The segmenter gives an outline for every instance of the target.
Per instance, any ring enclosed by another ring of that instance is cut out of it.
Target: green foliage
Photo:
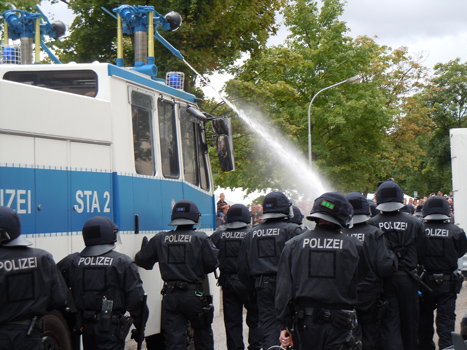
[[[420,161],[419,173],[414,173],[408,178],[412,183],[413,189],[418,191],[421,195],[439,191],[447,193],[452,189],[451,178],[451,164],[449,130],[453,128],[467,128],[466,114],[467,110],[467,63],[461,63],[458,58],[445,64],[439,63],[434,67],[434,75],[425,89],[416,96],[425,114],[425,122],[427,131],[418,136],[417,141],[425,153]]]
[[[278,29],[273,15],[280,7],[283,0],[239,0],[234,2],[226,0],[194,1],[175,0],[150,2],[157,12],[163,15],[171,11],[176,11],[181,15],[183,23],[177,31],[171,32],[159,30],[159,33],[181,53],[189,64],[202,74],[224,69],[230,65],[244,53],[253,55],[264,47],[269,36]],[[116,0],[88,0],[86,1],[70,1],[70,6],[76,16],[71,28],[72,33],[61,47],[62,52],[59,56],[62,61],[91,62],[95,60],[103,62],[116,62],[116,41],[117,25],[116,20],[102,10],[101,6],[110,11],[123,3]],[[155,39],[155,63],[160,73],[160,77],[164,78],[167,71],[184,71],[188,82],[187,86],[188,90],[193,87],[196,76],[182,61],[175,57],[161,44]],[[124,57],[125,65],[132,66],[134,60],[131,39],[127,39],[124,45]],[[146,1],[130,0],[125,4],[134,5],[144,5]]]
[[[310,115],[312,134],[312,146],[314,167],[319,169],[325,179],[335,188],[342,191],[358,191],[365,192],[376,189],[376,184],[379,180],[394,176],[394,172],[410,161],[413,149],[407,149],[403,144],[410,135],[404,127],[405,99],[415,89],[420,88],[426,72],[403,48],[396,50],[380,46],[367,36],[353,39],[346,35],[348,28],[339,18],[343,10],[343,2],[336,0],[326,0],[319,11],[314,1],[299,0],[288,3],[283,12],[291,33],[285,46],[273,47],[251,58],[240,67],[231,70],[237,79],[228,82],[226,90],[230,99],[239,104],[245,103],[266,115],[269,123],[286,134],[287,138],[305,157],[308,151],[308,107],[313,96],[325,88],[359,74],[363,77],[361,84],[343,84],[322,92],[313,102]],[[274,155],[262,148],[261,159],[255,158],[255,152],[248,152],[249,161],[233,175],[220,179],[220,186],[246,185],[241,181],[247,181],[249,190],[271,188],[278,189],[295,187],[289,176],[285,176]],[[262,140],[249,131],[248,143],[240,146],[249,150],[261,149]],[[255,179],[249,178],[254,173]]]

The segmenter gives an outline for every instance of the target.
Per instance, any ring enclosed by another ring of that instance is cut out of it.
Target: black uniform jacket
[[[465,233],[463,229],[450,223],[445,223],[441,221],[429,221],[424,223],[424,228],[427,239],[427,250],[426,255],[422,261],[424,266],[428,273],[443,273],[448,274],[458,269],[458,259],[466,253],[467,249],[467,241]]]
[[[128,310],[133,318],[133,323],[138,327],[143,310],[143,300],[144,292],[141,279],[136,265],[130,257],[122,253],[112,250],[104,254],[97,256],[82,256],[78,253],[70,254],[59,262],[58,266],[68,286],[70,287],[77,309],[82,312],[86,311],[99,313],[102,308],[102,300],[105,298],[113,301],[113,306],[112,310],[114,315],[123,314]]]
[[[175,231],[168,231],[159,233],[152,238],[136,255],[135,260],[137,265],[149,270],[153,268],[154,264],[158,262],[163,281],[182,281],[190,283],[203,283],[206,274],[213,272],[216,268],[218,264],[217,256],[219,252],[205,232],[190,230],[179,226]]]
[[[224,226],[222,226],[211,236],[211,240],[219,250],[218,261],[219,259],[219,268],[222,274],[237,274],[238,271],[237,266],[238,257],[242,241],[249,229],[248,227],[233,229],[228,229]]]
[[[65,283],[57,268],[51,254],[43,250],[20,246],[22,247],[0,247],[0,324],[6,322],[14,320],[19,321],[30,319],[35,316],[43,316],[48,311],[53,310],[66,304],[67,288]]]
[[[289,223],[283,221],[283,219],[267,219],[266,221],[252,228],[245,237],[240,248],[238,263],[238,273],[241,280],[248,285],[250,277],[262,275],[277,275],[280,256],[286,241],[294,237],[294,227]]]
[[[385,237],[388,244],[388,248],[392,250],[396,253],[399,249],[403,251],[402,257],[398,258],[398,270],[414,270],[423,257],[426,251],[426,243],[427,239],[423,230],[423,225],[421,221],[407,213],[395,211],[393,212],[383,212],[370,219],[368,223],[375,226],[384,232]]]
[[[282,330],[290,323],[290,312],[289,303],[293,301],[302,304],[306,303],[324,305],[345,305],[352,307],[357,304],[357,284],[368,274],[369,268],[363,247],[363,243],[353,237],[345,235],[329,226],[319,225],[313,230],[309,230],[287,242],[280,259],[276,291],[276,308],[277,318]]]
[[[371,269],[364,280],[359,283],[358,288],[358,293],[367,293],[376,294],[381,293],[383,288],[382,283],[382,279],[392,275],[397,269],[397,259],[393,252],[387,248],[386,240],[382,231],[375,227],[365,222],[362,223],[354,224],[352,228],[345,228],[343,232],[362,241],[367,258]]]

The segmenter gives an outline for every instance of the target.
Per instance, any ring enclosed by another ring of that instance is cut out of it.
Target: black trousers
[[[211,324],[205,324],[201,321],[203,309],[203,303],[200,297],[196,295],[194,290],[190,289],[176,289],[166,292],[163,298],[162,306],[165,322],[164,324],[166,349],[175,350],[187,350],[187,337],[186,333],[187,329],[188,321],[190,322],[194,332],[194,341],[196,350],[214,350],[214,345],[213,334]]]
[[[275,298],[276,282],[271,280],[267,281],[263,281],[263,285],[256,288],[259,317],[259,322],[258,326],[262,334],[262,348],[267,350],[270,347],[274,345],[280,345],[279,336],[280,338],[280,328],[276,319],[275,304]]]
[[[388,302],[388,308],[381,322],[383,350],[416,350],[417,346],[419,315],[419,306],[418,285],[408,275],[394,275],[385,279],[384,284],[384,297]]]
[[[7,324],[3,325],[0,325],[0,350],[42,350],[42,346],[41,331],[37,329],[33,329],[30,335],[28,337],[27,333],[29,329],[29,325],[20,325]]]
[[[297,325],[297,330],[300,342],[299,350],[336,350],[345,349],[346,340],[350,332],[350,328],[342,327],[336,325],[330,322],[324,322],[316,321],[314,316],[306,316],[302,319],[298,320]]]
[[[119,325],[115,323],[111,323],[109,332],[104,332],[99,330],[100,326],[99,321],[89,320],[83,320],[83,346],[84,350],[123,350],[125,346],[125,342],[119,339],[118,338]]]
[[[362,350],[382,350],[380,319],[379,321],[377,317],[378,309],[377,305],[379,293],[367,293],[359,292],[358,296],[357,317],[358,322],[354,333],[357,338],[362,341]]]
[[[455,324],[456,316],[455,312],[457,295],[454,291],[451,281],[444,281],[439,285],[434,282],[429,282],[429,286],[433,289],[433,293],[423,292],[420,307],[419,343],[419,348],[425,350],[435,350],[435,344],[433,341],[434,330],[433,326],[434,318],[434,311],[437,310],[436,323],[436,328],[439,339],[438,343],[439,349],[443,349],[452,345],[451,332],[455,330]]]
[[[247,313],[246,322],[249,328],[248,339],[248,350],[257,350],[261,349],[261,343],[260,334],[258,326],[258,307],[256,302],[256,298],[249,297],[247,288],[237,279],[227,279],[223,286],[223,297],[224,319],[228,350],[245,350],[243,338],[243,307],[247,308]]]

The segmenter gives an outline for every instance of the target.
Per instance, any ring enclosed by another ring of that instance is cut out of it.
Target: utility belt
[[[29,326],[27,334],[27,336],[30,336],[33,330],[36,329],[40,330],[42,333],[44,329],[43,324],[43,320],[38,317],[39,316],[35,316],[30,319],[18,320],[14,320],[3,323],[2,325],[14,325]]]
[[[275,275],[256,275],[255,277],[254,275],[255,283],[255,288],[261,288],[265,285],[263,284],[274,283],[275,283],[277,279],[277,276]]]
[[[226,283],[228,283],[233,280],[239,280],[239,278],[237,274],[231,274],[221,273],[218,279],[217,284],[217,285],[222,287],[226,285]]]
[[[97,311],[83,311],[82,316],[85,321],[94,323],[99,324],[99,330],[103,332],[110,332],[110,324],[118,325],[118,329],[117,336],[121,341],[125,340],[133,322],[133,319],[129,316],[120,314],[114,314],[111,312],[110,314]]]
[[[343,309],[332,309],[312,307],[303,307],[298,309],[295,316],[297,321],[303,320],[307,317],[312,317],[313,321],[317,323],[323,323],[328,322],[338,327],[349,329],[349,330],[355,328],[357,323],[357,315],[356,310],[352,309],[347,310]]]
[[[102,317],[100,312],[96,311],[83,311],[83,319],[87,321],[101,321]],[[110,318],[112,324],[118,324],[120,319],[121,315],[116,315],[112,314]]]
[[[431,273],[427,275],[427,278],[429,282],[433,282],[437,285],[441,285],[443,282],[448,281],[450,282],[452,287],[452,291],[456,293],[460,293],[463,284],[464,278],[463,274],[459,273],[460,272],[457,272],[453,273],[447,273],[449,274],[440,273],[436,274],[436,273],[431,274]]]
[[[165,292],[169,292],[177,290],[192,290],[196,291],[201,292],[203,291],[203,287],[201,283],[191,283],[184,281],[168,281],[164,283],[164,286],[160,293],[163,295],[167,293]]]
[[[223,274],[226,279],[229,280],[239,280],[239,278],[237,274]]]
[[[453,279],[453,275],[451,274],[446,274],[440,273],[438,274],[429,274],[427,275],[428,281],[434,281],[438,284],[442,283],[444,281],[450,281]]]

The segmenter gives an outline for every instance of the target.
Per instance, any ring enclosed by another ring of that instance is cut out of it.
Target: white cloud
[[[445,63],[458,57],[463,61],[467,58],[466,46],[467,32],[467,22],[464,17],[467,12],[467,2],[463,0],[449,0],[445,1],[433,0],[349,0],[345,7],[345,11],[341,19],[347,23],[351,36],[364,35],[371,37],[377,36],[376,42],[381,45],[385,45],[395,48],[406,46],[411,54],[423,52],[429,55],[424,64],[430,68],[439,62]]]

